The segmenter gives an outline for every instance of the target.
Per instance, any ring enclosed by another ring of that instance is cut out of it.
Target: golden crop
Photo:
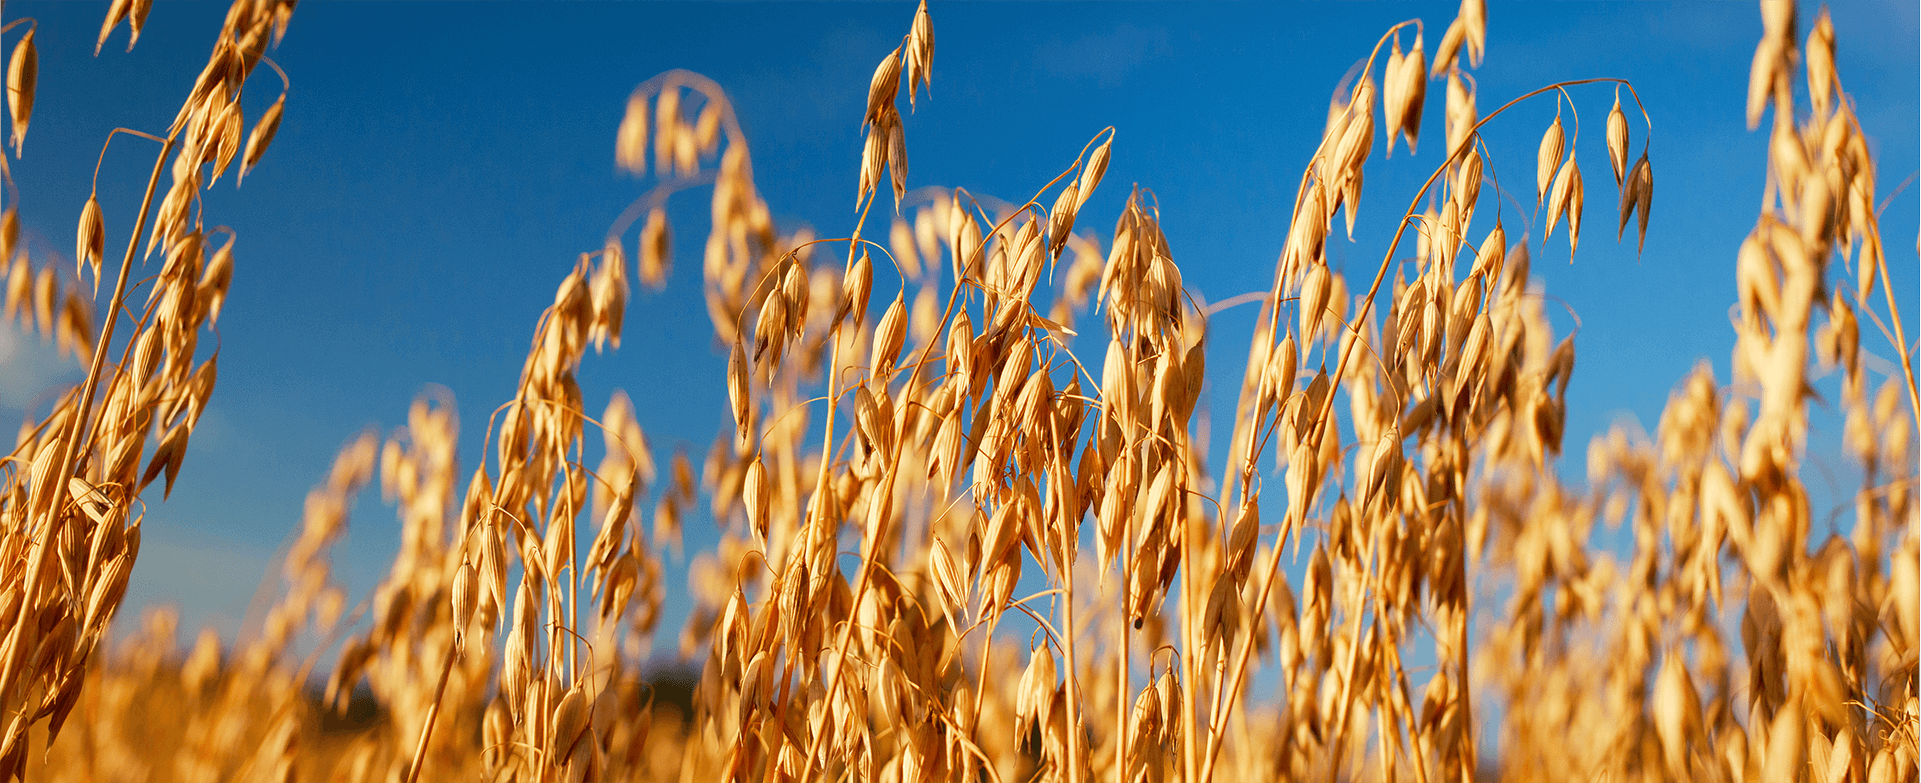
[[[262,637],[226,652],[210,630],[183,655],[167,613],[117,646],[104,640],[140,546],[141,490],[163,475],[170,490],[216,373],[195,342],[217,320],[234,264],[232,231],[203,227],[199,187],[267,152],[287,96],[248,126],[238,93],[288,26],[291,0],[235,0],[202,75],[165,133],[126,132],[160,144],[138,216],[81,211],[75,259],[96,281],[91,294],[18,251],[16,212],[5,213],[6,311],[91,362],[86,380],[25,428],[0,469],[0,776],[57,780],[668,780],[891,781],[1622,780],[1915,781],[1917,776],[1917,386],[1877,224],[1874,161],[1833,63],[1834,31],[1824,12],[1804,33],[1791,3],[1768,0],[1751,75],[1749,122],[1770,132],[1765,205],[1738,256],[1734,378],[1717,379],[1706,365],[1681,381],[1651,436],[1616,430],[1588,445],[1586,487],[1558,479],[1573,338],[1555,336],[1530,277],[1530,247],[1475,214],[1493,174],[1479,131],[1521,100],[1559,100],[1584,83],[1616,88],[1604,132],[1618,225],[1644,239],[1656,187],[1640,95],[1616,79],[1551,84],[1501,105],[1482,105],[1468,72],[1483,65],[1485,7],[1467,0],[1430,54],[1414,21],[1391,27],[1335,103],[1305,172],[1228,425],[1231,459],[1212,476],[1195,437],[1209,316],[1188,294],[1152,204],[1135,192],[1107,235],[1074,231],[1114,152],[1106,129],[1024,204],[991,207],[956,189],[879,227],[904,196],[908,147],[897,103],[929,86],[936,38],[925,1],[869,83],[853,236],[825,240],[774,225],[727,95],[710,79],[676,70],[639,85],[616,132],[616,161],[655,188],[571,268],[537,322],[516,395],[492,416],[484,464],[460,471],[451,400],[422,398],[394,437],[355,440],[312,494]],[[575,376],[589,349],[619,348],[632,273],[657,288],[672,256],[666,197],[710,182],[713,223],[701,269],[736,427],[717,438],[699,481],[685,458],[658,472],[632,402],[584,400]],[[1416,142],[1431,81],[1444,81],[1446,160],[1413,195],[1373,276],[1348,279],[1328,267],[1325,246],[1343,209],[1349,234],[1376,140]],[[1801,479],[1811,371],[1839,368],[1847,451],[1864,472],[1851,531],[1820,535]],[[660,630],[661,554],[704,491],[724,529],[717,549],[696,555],[688,590],[697,606],[679,644],[700,672],[685,688],[646,679],[634,656]],[[376,479],[401,510],[403,543],[363,625],[347,617],[328,562],[354,496]],[[1538,146],[1534,185],[1548,225],[1578,248],[1587,192],[1558,115]],[[30,27],[16,45],[6,79],[16,155],[31,117],[36,57]],[[1860,361],[1861,319],[1892,326],[1902,374],[1873,386]],[[101,290],[107,216],[135,225],[112,286]],[[100,41],[126,21],[137,39],[150,0],[113,0]],[[165,262],[156,279],[128,285],[143,231]],[[1591,531],[1613,521],[1633,533],[1626,552],[1596,546]],[[1075,354],[1075,326],[1111,335],[1100,356]],[[650,514],[636,503],[657,480],[667,488]],[[1431,646],[1434,668],[1409,667],[1416,645]],[[305,633],[326,642],[311,656],[295,652]],[[1262,460],[1285,467],[1267,487]]]

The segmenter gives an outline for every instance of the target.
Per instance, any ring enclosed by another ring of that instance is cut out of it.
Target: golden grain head
[[[1448,79],[1446,113],[1446,126],[1450,159],[1459,156],[1470,146],[1478,119],[1474,92],[1458,71],[1451,71]]]
[[[1568,161],[1568,187],[1563,208],[1568,220],[1570,248],[1570,258],[1578,244],[1579,234],[1584,205],[1584,186],[1578,166],[1571,155]]]
[[[866,123],[877,125],[883,124],[887,117],[895,113],[894,104],[899,91],[899,79],[901,70],[902,52],[900,47],[896,47],[878,65],[870,81],[866,111]]]
[[[646,171],[648,138],[648,103],[645,95],[637,93],[630,97],[625,113],[616,133],[616,162],[623,169],[637,175],[644,175]]]
[[[1417,149],[1426,89],[1427,69],[1421,34],[1417,34],[1397,76],[1392,77],[1400,82],[1397,92],[1401,108],[1399,114],[1401,121],[1398,130],[1405,135],[1410,153]]]
[[[921,87],[926,86],[931,89],[931,71],[935,48],[934,32],[925,0],[921,0],[914,16],[906,46],[910,107],[914,105],[916,96]]]
[[[1621,109],[1618,89],[1614,103],[1607,120],[1607,145],[1609,157],[1618,185],[1622,183],[1626,172],[1629,138],[1629,130],[1625,116]]]
[[[1430,78],[1440,78],[1441,76],[1457,69],[1457,61],[1461,46],[1465,42],[1468,30],[1463,20],[1457,17],[1447,28],[1436,51]]]

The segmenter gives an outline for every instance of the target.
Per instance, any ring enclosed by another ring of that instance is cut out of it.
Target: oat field
[[[1667,188],[1645,87],[1603,75],[1484,97],[1476,73],[1497,68],[1485,2],[1379,30],[1329,104],[1294,107],[1325,130],[1286,181],[1270,286],[1241,299],[1259,312],[1248,346],[1211,339],[1212,306],[1188,288],[1150,184],[1105,179],[1128,129],[1102,128],[1020,194],[988,194],[909,179],[909,116],[955,84],[937,68],[936,19],[969,14],[967,4],[900,5],[897,49],[871,51],[858,174],[819,184],[851,208],[853,232],[829,237],[776,221],[730,93],[706,75],[675,69],[638,83],[605,138],[642,195],[573,260],[555,259],[552,303],[533,322],[512,398],[465,401],[489,414],[480,464],[459,465],[460,422],[448,394],[422,394],[397,431],[352,439],[316,483],[274,574],[259,632],[233,644],[160,612],[119,619],[146,525],[166,525],[166,496],[201,477],[187,448],[216,389],[222,305],[246,296],[247,243],[201,195],[274,159],[280,121],[301,111],[298,80],[273,59],[283,37],[303,34],[293,0],[234,0],[176,114],[108,134],[94,178],[144,187],[137,212],[81,206],[73,252],[23,240],[12,171],[33,166],[38,23],[5,18],[8,204],[0,231],[7,317],[72,357],[83,372],[23,422],[0,476],[0,779],[67,781],[968,781],[972,783],[1326,780],[1917,781],[1921,554],[1913,288],[1890,277],[1917,262],[1879,227],[1907,172],[1883,172],[1834,56],[1846,36],[1823,9],[1767,0],[1748,73],[1746,125],[1768,140],[1751,234],[1716,265],[1730,280],[1731,377],[1707,363],[1676,379],[1659,422],[1565,443],[1578,343],[1551,320],[1546,258],[1609,242],[1648,252],[1648,226],[1690,195]],[[644,399],[583,394],[581,369],[620,349],[627,317],[672,276],[698,276],[724,365],[728,425],[702,459],[655,452],[644,430],[668,412]],[[400,551],[366,601],[342,589],[333,559],[358,496],[377,485],[399,513]],[[1836,517],[1811,502],[1810,417],[1838,416],[1857,485]],[[152,0],[110,0],[99,28],[99,57],[137,46]],[[1496,148],[1482,132],[1543,104],[1556,108],[1534,148]],[[1385,255],[1330,265],[1331,248],[1360,232],[1386,237]],[[668,583],[692,521],[718,526],[714,547],[687,550],[686,585]],[[1240,376],[1230,409],[1203,403],[1209,361]],[[1361,194],[1383,167],[1417,171],[1415,191]],[[709,233],[676,232],[669,202],[711,211]],[[682,655],[684,678],[647,664],[656,648]],[[1091,208],[1096,191],[1125,195],[1117,214]],[[688,602],[684,628],[662,623],[672,601]]]

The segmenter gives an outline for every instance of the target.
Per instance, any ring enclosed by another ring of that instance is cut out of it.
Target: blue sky
[[[285,120],[270,152],[238,192],[227,179],[205,197],[208,220],[237,229],[235,283],[220,322],[220,381],[171,501],[153,504],[123,618],[156,601],[180,604],[187,629],[206,622],[234,635],[337,449],[362,430],[402,425],[410,400],[431,384],[451,388],[463,414],[462,463],[472,469],[488,412],[511,397],[536,317],[579,252],[598,248],[608,225],[646,185],[615,170],[612,139],[630,89],[677,66],[708,74],[730,92],[753,151],[757,181],[778,223],[844,237],[852,227],[862,108],[872,67],[906,32],[914,4],[347,4],[302,3],[275,58],[293,78]],[[1111,167],[1079,223],[1106,233],[1133,183],[1153,190],[1186,285],[1211,302],[1269,286],[1301,170],[1317,143],[1332,88],[1392,23],[1424,18],[1431,53],[1454,4],[936,4],[933,96],[906,118],[911,188],[935,184],[1018,201],[1054,177],[1102,127],[1117,127]],[[1746,131],[1742,106],[1760,15],[1750,3],[1492,3],[1486,63],[1476,72],[1482,111],[1551,81],[1609,75],[1634,81],[1653,119],[1654,211],[1643,256],[1603,236],[1614,215],[1601,131],[1613,90],[1594,86],[1573,92],[1586,127],[1576,151],[1594,186],[1581,253],[1570,266],[1564,234],[1535,245],[1535,276],[1582,321],[1566,438],[1570,476],[1582,475],[1586,440],[1626,417],[1652,427],[1671,389],[1704,357],[1727,383],[1734,253],[1761,205],[1765,136]],[[205,60],[225,4],[159,4],[131,55],[122,29],[97,59],[91,53],[105,3],[9,2],[7,16],[39,18],[40,89],[25,159],[13,163],[26,235],[37,252],[71,261],[73,230],[100,142],[115,125],[163,131]],[[697,463],[729,415],[698,276],[705,192],[674,201],[677,259],[668,288],[632,299],[623,349],[586,360],[580,380],[591,409],[625,388],[663,463],[684,446]],[[1917,170],[1917,9],[1913,2],[1858,2],[1834,7],[1839,66],[1879,162],[1881,198]],[[1440,157],[1442,84],[1431,85],[1421,150],[1370,161],[1355,243],[1330,243],[1333,266],[1372,271],[1399,212]],[[75,371],[27,336],[0,331],[0,415],[14,421]],[[357,506],[349,539],[335,550],[337,577],[359,598],[381,578],[398,541],[397,522],[372,491]],[[1539,136],[1555,112],[1551,98],[1520,106],[1487,129],[1493,172],[1524,202]],[[110,247],[123,247],[153,147],[124,138],[109,151],[100,183]],[[1217,316],[1208,371],[1212,411],[1231,411],[1256,309],[1244,306]],[[1916,189],[1893,198],[1882,225],[1910,336],[1917,334]],[[684,614],[683,567],[669,563],[670,596],[659,646],[671,647]],[[244,100],[250,119],[273,100],[279,85],[262,70]],[[1811,455],[1838,454],[1838,421],[1818,422]],[[714,540],[703,505],[686,525],[690,553]],[[1869,331],[1863,347],[1890,363],[1896,350]],[[1504,219],[1513,238],[1528,218],[1509,207]]]

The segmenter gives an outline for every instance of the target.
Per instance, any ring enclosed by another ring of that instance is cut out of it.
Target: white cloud
[[[70,360],[62,359],[52,345],[43,341],[36,335],[23,331],[13,322],[0,323],[0,409],[19,411],[41,402],[61,385],[75,381],[81,376],[80,368]]]
[[[1118,86],[1124,77],[1150,59],[1167,54],[1171,50],[1167,30],[1157,28],[1143,28],[1128,24],[1122,24],[1110,30],[1086,34],[1070,41],[1058,41],[1039,55],[1042,67],[1051,75],[1071,80],[1092,78],[1103,88]]]

